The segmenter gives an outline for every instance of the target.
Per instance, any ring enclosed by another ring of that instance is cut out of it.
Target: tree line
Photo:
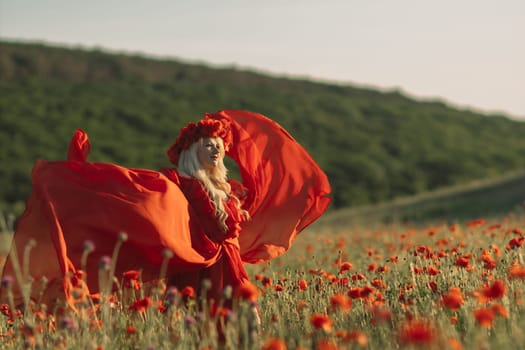
[[[113,162],[124,166],[156,169],[169,164],[164,152],[187,121],[199,119],[204,113],[225,109],[245,109],[264,114],[282,125],[307,149],[328,175],[333,188],[333,207],[338,208],[373,203],[479,179],[496,177],[512,170],[525,168],[525,123],[500,115],[487,115],[452,107],[440,101],[426,101],[409,98],[399,91],[381,91],[340,84],[273,76],[259,72],[242,70],[235,67],[215,67],[175,60],[75,48],[57,47],[35,43],[2,42],[0,47],[0,207],[19,212],[30,191],[31,168],[37,159],[64,160],[70,137],[76,128],[85,129],[92,141],[91,161]]]

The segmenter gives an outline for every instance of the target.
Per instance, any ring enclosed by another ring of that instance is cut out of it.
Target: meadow
[[[24,310],[16,310],[14,305],[2,305],[0,317],[1,349],[42,348],[49,349],[295,349],[398,349],[402,348],[451,349],[494,349],[515,348],[525,343],[525,312],[523,302],[525,275],[522,247],[524,239],[525,215],[517,210],[504,216],[452,222],[430,221],[426,224],[373,222],[361,226],[315,225],[303,232],[286,254],[266,264],[248,266],[254,288],[247,287],[237,291],[226,290],[223,297],[236,299],[232,309],[209,305],[189,290],[176,290],[160,283],[145,288],[138,271],[114,278],[119,288],[111,295],[100,295],[96,298],[79,298],[77,313],[67,308],[49,309],[35,302]],[[3,292],[9,292],[12,281],[4,276],[1,287]]]

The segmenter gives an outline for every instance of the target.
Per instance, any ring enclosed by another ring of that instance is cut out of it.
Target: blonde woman
[[[3,277],[14,276],[12,290],[17,304],[36,298],[49,303],[64,300],[73,308],[88,295],[99,291],[99,273],[109,266],[117,279],[130,270],[139,271],[142,281],[151,281],[159,278],[159,272],[170,257],[167,267],[167,282],[181,288],[190,287],[198,293],[203,284],[210,298],[218,299],[226,285],[236,289],[249,280],[243,264],[268,261],[286,252],[299,232],[323,214],[330,202],[330,186],[324,173],[306,151],[279,125],[265,116],[247,111],[222,110],[184,127],[167,153],[173,167],[156,171],[144,169],[132,169],[109,163],[89,162],[90,140],[82,129],[76,131],[70,143],[67,161],[38,161],[33,168],[32,179],[33,189],[16,229],[10,256],[4,268]],[[223,161],[226,154],[237,163],[243,181],[229,180]],[[28,244],[34,246],[22,274],[16,256],[23,257]],[[111,261],[115,246],[121,247],[116,261]],[[24,294],[24,288],[30,282],[32,287],[29,294]],[[5,302],[5,295],[0,295],[0,302]]]

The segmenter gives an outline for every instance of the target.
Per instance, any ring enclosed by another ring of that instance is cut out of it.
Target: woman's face
[[[224,156],[224,148],[222,139],[218,137],[206,137],[202,138],[197,149],[197,156],[199,161],[204,169],[209,170],[215,168],[222,160]]]

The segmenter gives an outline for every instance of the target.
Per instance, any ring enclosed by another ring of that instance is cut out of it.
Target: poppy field
[[[435,223],[424,225],[398,224],[348,228],[328,227],[313,227],[302,233],[287,253],[269,263],[247,266],[253,282],[236,290],[226,289],[223,293],[224,300],[214,304],[202,298],[190,287],[179,290],[164,284],[161,280],[144,284],[139,271],[131,271],[107,280],[117,287],[114,293],[102,293],[90,296],[84,294],[81,285],[73,294],[75,311],[60,304],[50,308],[35,301],[19,309],[11,303],[0,305],[0,349],[44,348],[57,349],[367,349],[492,349],[515,348],[525,343],[525,311],[523,303],[525,282],[525,264],[523,260],[525,216],[510,213],[507,217],[495,219],[478,219],[457,223]],[[100,266],[100,274],[106,277],[117,260],[109,257]],[[14,277],[4,276],[1,282],[2,293],[9,293]],[[203,289],[209,288],[208,281],[203,281]],[[86,250],[97,249],[86,243]]]

